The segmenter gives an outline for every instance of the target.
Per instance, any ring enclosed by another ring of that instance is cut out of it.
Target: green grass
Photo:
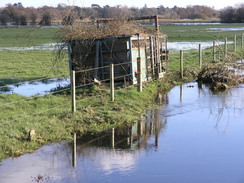
[[[95,98],[91,98],[87,100],[81,100],[82,96],[77,96],[77,112],[74,114],[71,113],[71,107],[70,96],[62,95],[47,95],[43,97],[35,97],[31,99],[27,97],[21,96],[15,94],[11,95],[0,95],[0,159],[12,156],[17,156],[26,152],[30,152],[44,144],[62,140],[67,140],[71,138],[71,133],[75,131],[80,134],[90,131],[98,131],[107,129],[113,126],[117,126],[123,124],[128,124],[137,120],[138,120],[146,108],[151,108],[156,105],[154,101],[159,88],[164,92],[168,91],[172,86],[172,79],[165,80],[165,82],[157,81],[144,85],[144,92],[137,92],[136,87],[132,87],[126,90],[117,91],[115,95],[115,102],[110,102],[110,97],[106,95],[102,97]],[[28,132],[32,129],[36,131],[37,137],[37,141],[28,141]]]
[[[183,52],[183,56],[184,70],[190,70],[199,69],[199,54],[198,50],[188,50]],[[237,60],[244,58],[244,50],[239,47],[238,47],[236,52],[232,51],[234,50],[229,50],[227,58],[224,58],[224,53],[222,48],[216,49],[216,57],[215,55],[216,60],[214,61],[219,62],[221,62],[226,60],[226,59],[234,61]],[[169,70],[175,72],[175,71],[178,72],[180,71],[180,52],[176,53],[177,52],[174,52],[169,55]],[[213,64],[213,53],[212,48],[207,48],[202,51],[202,64]]]
[[[19,28],[11,29],[8,28],[4,29],[0,29],[0,47],[24,47],[35,46],[39,46],[46,43],[55,43],[56,41],[55,36],[56,38],[57,30],[59,29],[51,28]]]
[[[234,35],[237,34],[237,47],[238,49],[236,53],[233,52],[233,44],[228,44],[229,57],[233,57],[233,59],[238,59],[244,57],[244,53],[241,47],[241,37],[244,31],[221,31],[217,30],[213,32],[207,32],[207,30],[217,29],[222,28],[243,28],[244,24],[222,24],[218,25],[170,25],[160,26],[160,30],[168,35],[168,42],[191,42],[198,41],[196,42],[213,41],[220,41],[224,42],[224,41],[227,36],[228,41],[234,41]],[[199,63],[198,62],[198,50],[196,49],[194,50],[188,50],[184,51],[184,68],[189,69],[198,68]],[[180,51],[172,51],[172,49],[169,53],[169,64],[170,62],[169,70],[174,71],[180,71]],[[203,64],[207,64],[212,62],[213,58],[212,47],[203,50]],[[217,61],[223,59],[224,45],[223,45],[216,48],[216,57]]]
[[[1,86],[22,81],[30,80],[47,77],[59,77],[63,75],[68,76],[69,67],[68,64],[67,57],[62,60],[56,60],[56,54],[54,51],[46,50],[42,50],[20,51],[15,51],[5,50],[0,52],[1,53],[0,64],[2,69],[0,71],[0,86]]]
[[[48,78],[52,77],[69,76],[69,70],[67,53],[65,50],[63,53],[64,55],[62,59],[57,59],[57,51],[54,51],[41,49],[39,50],[18,51],[8,50],[4,50],[0,51],[1,56],[0,59],[1,70],[0,71],[0,86],[17,83],[22,81],[26,81],[36,79],[48,77]],[[56,38],[57,30],[59,29],[51,28],[17,28],[13,29],[0,29],[0,47],[24,47],[41,46],[47,43],[53,43],[57,42]]]

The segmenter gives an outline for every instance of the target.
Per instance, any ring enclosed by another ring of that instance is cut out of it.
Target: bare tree
[[[20,18],[20,25],[24,26],[27,25],[27,19],[25,15],[22,15],[18,18]]]
[[[52,18],[49,12],[44,12],[42,16],[42,18],[40,22],[39,23],[40,25],[49,26],[51,25],[52,19]]]

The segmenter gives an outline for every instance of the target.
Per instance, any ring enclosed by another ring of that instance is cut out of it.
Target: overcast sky
[[[29,7],[31,6],[36,7],[40,7],[45,5],[52,6],[56,6],[60,3],[63,3],[69,5],[74,5],[82,7],[90,7],[92,3],[93,4],[97,4],[101,6],[108,5],[112,6],[119,5],[125,5],[129,7],[137,7],[142,8],[145,4],[149,7],[157,7],[161,5],[165,7],[170,7],[170,8],[176,5],[176,6],[181,7],[185,7],[189,5],[205,5],[210,7],[214,7],[216,9],[221,9],[228,6],[234,6],[244,2],[242,1],[244,0],[198,0],[200,1],[192,0],[160,0],[162,1],[156,0],[125,0],[121,1],[115,0],[0,0],[0,7],[4,7],[6,4],[10,3],[12,4],[20,2],[22,3],[24,7]]]

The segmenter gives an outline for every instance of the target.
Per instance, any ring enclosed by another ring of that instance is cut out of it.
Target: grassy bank
[[[0,118],[0,159],[12,156],[17,156],[26,152],[30,152],[44,144],[57,141],[71,139],[71,133],[75,131],[79,134],[85,133],[87,131],[94,131],[103,130],[112,126],[130,123],[140,118],[141,114],[147,109],[152,108],[155,104],[155,98],[158,91],[165,92],[171,88],[173,79],[167,77],[160,81],[155,81],[144,86],[144,91],[140,93],[133,87],[123,90],[117,91],[115,94],[115,102],[110,102],[110,96],[105,94],[103,97],[92,98],[85,100],[81,100],[82,96],[77,96],[77,112],[74,114],[71,113],[71,107],[70,96],[66,95],[47,95],[43,97],[38,97],[31,99],[23,96],[15,95],[0,95],[0,109],[1,113]],[[31,129],[36,130],[36,141],[29,141],[28,136]],[[94,93],[100,92],[98,87]]]

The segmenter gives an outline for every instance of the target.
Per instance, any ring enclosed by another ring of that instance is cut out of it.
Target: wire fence
[[[48,93],[51,95],[61,94],[66,96],[65,104],[58,104],[55,106],[43,108],[39,109],[37,105],[34,111],[27,114],[19,115],[14,119],[11,117],[0,117],[0,126],[14,122],[20,121],[24,119],[38,115],[46,115],[55,110],[60,109],[63,111],[75,112],[72,106],[80,103],[86,100],[108,96],[111,101],[115,100],[113,92],[127,89],[136,84],[138,88],[138,92],[142,90],[142,69],[139,58],[139,66],[135,72],[132,68],[131,62],[127,62],[108,65],[102,67],[82,69],[74,72],[76,73],[71,78],[71,82],[70,86],[62,87]],[[198,47],[195,50],[187,51],[183,58],[186,58],[185,67],[201,67],[201,65],[207,62],[222,61],[231,53],[239,48],[243,49],[244,45],[243,34],[239,42],[236,38],[231,42],[227,40],[221,41],[213,41],[213,44],[206,48],[199,43]],[[3,112],[9,110],[13,107],[24,105],[24,103],[28,104],[36,100],[44,98],[40,95],[30,96],[25,98],[21,97],[15,101],[11,101],[7,99],[0,105],[0,110]],[[175,58],[170,58],[173,62],[169,64],[179,63],[179,59],[175,53]],[[188,62],[188,55],[193,57],[196,60],[194,64]],[[29,82],[34,82],[51,79],[52,78],[38,78]],[[15,83],[14,85],[21,85],[27,81]],[[80,110],[83,106],[79,105],[75,108]],[[6,87],[7,85],[3,86],[0,86],[0,88]],[[174,57],[174,53],[170,55]],[[176,68],[180,68],[180,64]],[[71,96],[73,92],[75,95]],[[171,48],[169,44],[168,48]],[[193,51],[196,54],[192,54]],[[55,101],[55,98],[51,99]],[[76,101],[73,101],[74,97]]]
[[[177,71],[181,72],[186,69],[191,69],[198,68],[198,69],[205,65],[209,63],[213,64],[214,63],[235,61],[236,58],[234,53],[239,51],[241,55],[240,59],[244,57],[244,52],[241,51],[244,49],[244,32],[240,35],[235,35],[230,38],[226,38],[222,40],[214,40],[211,42],[195,42],[169,43],[168,47],[170,51],[169,60],[170,64],[168,67],[168,71]],[[180,67],[183,65],[184,69]],[[180,63],[184,61],[184,64]]]
[[[99,98],[110,95],[109,90],[110,92],[110,82],[111,78],[107,76],[103,79],[99,80],[95,78],[89,78],[90,82],[82,83],[82,81],[75,83],[76,95],[77,100],[76,101],[77,104],[86,100],[94,99],[95,98]],[[71,107],[67,108],[67,107],[72,105],[72,100],[70,99],[65,101],[65,104],[57,104],[57,106],[47,107],[45,109],[36,107],[36,110],[30,110],[30,113],[21,113],[13,118],[4,116],[0,117],[0,126],[23,120],[27,118],[36,116],[37,115],[48,115],[51,111],[55,113],[55,110],[60,109],[64,111],[71,111]],[[35,95],[30,97],[21,97],[17,100],[11,101],[6,100],[4,103],[0,104],[0,108],[2,112],[6,111],[6,110],[14,108],[18,108],[18,106],[26,105],[30,105],[31,109],[31,104],[39,99],[42,99],[46,96],[39,95]],[[115,80],[119,81],[115,88],[121,89],[126,89],[129,84],[124,86],[126,77],[128,82],[132,80],[129,77],[132,75],[125,72],[117,76]],[[68,86],[63,88],[49,92],[49,95],[64,94],[69,98],[70,98],[72,91],[72,86]],[[99,69],[107,69],[111,66],[105,66],[103,67],[86,69],[81,71],[76,72],[75,75],[79,77],[79,73],[85,73],[89,72],[94,73]],[[127,65],[130,63],[121,63],[114,66],[116,73],[120,66]],[[31,82],[41,81],[44,79],[52,79],[50,78],[39,78],[41,79],[32,80]],[[92,88],[95,86],[98,86],[102,88],[97,90]],[[26,82],[19,82],[19,85]],[[77,109],[82,109],[79,105]],[[88,76],[95,76],[93,74]],[[55,100],[55,98],[52,99]]]

